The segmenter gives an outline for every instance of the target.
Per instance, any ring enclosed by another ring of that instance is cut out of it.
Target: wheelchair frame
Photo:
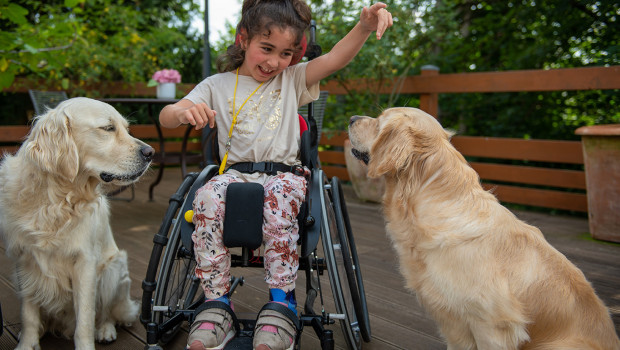
[[[339,321],[348,347],[352,349],[361,349],[362,341],[369,342],[371,338],[370,326],[361,270],[342,190],[339,178],[333,177],[330,181],[320,167],[318,159],[318,141],[311,103],[308,109],[309,128],[314,138],[310,140],[308,165],[311,169],[306,200],[301,209],[302,214],[299,221],[300,237],[299,271],[304,271],[306,276],[306,298],[299,316],[301,327],[296,338],[295,350],[301,348],[300,340],[303,327],[312,327],[320,341],[322,349],[333,349],[335,344],[332,330],[325,328]],[[218,173],[218,165],[211,164],[206,166],[201,172],[188,174],[172,197],[159,230],[153,239],[154,244],[145,278],[142,284],[143,293],[140,320],[146,329],[147,344],[145,349],[157,350],[174,338],[186,322],[192,323],[195,309],[205,301],[199,278],[195,276],[195,262],[191,237],[193,225],[184,219],[185,212],[191,209],[196,190]],[[239,319],[240,329],[235,338],[227,344],[226,349],[251,349],[255,319]],[[240,255],[231,253],[231,267],[263,267],[262,257],[250,257],[250,250],[244,247]],[[327,270],[336,310],[333,314],[326,311],[319,276]],[[232,277],[230,294],[231,298],[236,288],[244,283],[243,277]],[[314,26],[311,26],[310,54],[317,54],[314,38]],[[319,314],[313,310],[317,296],[321,302]],[[318,242],[322,242],[324,257],[319,257]]]
[[[306,276],[306,298],[300,320],[303,325],[312,327],[320,340],[322,349],[334,349],[333,331],[324,328],[339,319],[348,348],[360,349],[363,341],[370,341],[370,327],[361,272],[339,179],[335,177],[329,181],[321,169],[312,172],[311,186],[315,187],[309,193],[310,212],[305,220],[306,232],[299,237],[302,245],[299,271],[304,271]],[[200,173],[190,173],[170,200],[170,204],[159,232],[154,237],[154,246],[145,279],[142,284],[143,294],[140,319],[147,331],[147,350],[162,349],[158,344],[165,344],[170,341],[187,321],[191,324],[193,320],[193,312],[204,300],[200,282],[194,273],[195,262],[191,242],[191,231],[185,231],[190,224],[185,221],[184,214],[187,209],[191,209],[195,191],[219,170],[211,164]],[[336,313],[328,313],[325,309],[319,277],[327,270],[336,307]],[[243,249],[242,255],[231,254],[231,266],[263,267],[262,259],[250,261],[247,250]],[[250,339],[249,348],[255,320],[240,320],[242,327],[239,336]],[[237,286],[243,285],[243,277],[234,277],[231,286],[231,297]],[[318,257],[318,239],[312,239],[319,234],[322,241],[324,257]],[[314,303],[318,296],[321,302],[320,314],[314,311]],[[295,349],[302,348],[298,342]]]

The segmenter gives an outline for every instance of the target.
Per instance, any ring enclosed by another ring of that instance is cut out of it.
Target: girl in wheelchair
[[[297,252],[298,229],[297,214],[306,193],[307,170],[300,166],[298,156],[300,144],[300,129],[297,108],[318,98],[320,80],[346,66],[355,56],[374,30],[378,40],[392,24],[392,17],[382,2],[362,10],[359,22],[330,52],[307,62],[297,64],[304,54],[306,42],[304,34],[311,22],[311,9],[301,0],[245,0],[242,7],[242,16],[237,28],[237,40],[218,61],[220,73],[204,79],[182,100],[163,109],[160,115],[161,126],[172,128],[189,123],[198,129],[208,126],[217,128],[221,162],[220,172],[197,191],[194,203],[194,231],[192,237],[197,264],[196,275],[200,278],[206,301],[197,311],[187,344],[188,349],[222,349],[234,335],[234,313],[230,305],[230,254],[223,242],[224,218],[228,186],[233,183],[258,183],[264,187],[262,227],[264,250],[265,280],[269,287],[270,302],[258,315],[253,341],[254,349],[293,349],[295,342],[297,317],[295,285],[299,264]]]

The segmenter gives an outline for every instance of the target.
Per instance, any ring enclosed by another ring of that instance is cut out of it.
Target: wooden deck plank
[[[399,273],[396,258],[384,228],[381,205],[357,201],[349,187],[345,186],[345,197],[350,216],[366,290],[373,340],[364,344],[364,349],[445,349],[445,344],[440,338],[435,324],[418,304],[414,295],[405,289],[403,280]],[[580,217],[555,216],[538,213],[518,211],[516,215],[541,229],[548,241],[564,254],[582,270],[599,295],[610,309],[616,328],[620,333],[620,245],[589,240],[587,219]],[[141,300],[141,286],[153,245],[152,238],[159,228],[170,196],[181,182],[180,170],[176,168],[166,169],[162,183],[156,188],[154,201],[148,202],[148,186],[156,174],[153,170],[136,187],[136,197],[133,202],[111,201],[112,225],[118,246],[128,251],[130,274],[132,281],[131,296],[137,300]],[[12,348],[20,327],[19,306],[10,275],[10,261],[4,253],[4,245],[0,243],[0,293],[5,323],[5,333],[2,337],[2,342],[9,342],[6,346]],[[257,312],[267,299],[267,291],[263,280],[262,269],[246,269],[241,272],[246,279],[245,285],[239,288],[233,297],[237,313]],[[143,349],[145,339],[145,331],[141,324],[137,323],[130,328],[118,328],[119,339],[111,345],[97,345],[97,349]],[[42,349],[72,349],[74,344],[70,341],[47,335],[41,341]],[[333,301],[327,273],[320,278],[325,296],[325,308],[334,313]],[[311,328],[307,328],[302,339],[303,349],[318,349],[318,340]],[[184,349],[187,334],[185,330],[163,349]],[[339,325],[329,327],[335,332],[337,349],[345,349],[346,345]],[[303,300],[305,283],[303,273],[298,280],[298,299]],[[315,307],[317,312],[320,308],[318,298]]]

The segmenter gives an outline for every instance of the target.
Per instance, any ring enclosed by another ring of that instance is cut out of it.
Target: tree
[[[442,14],[431,22],[453,23],[452,31],[443,31],[451,40],[439,40],[437,51],[431,53],[433,59],[443,72],[488,71],[526,69],[540,69],[611,65],[620,63],[618,52],[619,25],[616,18],[620,10],[620,4],[612,1],[559,0],[483,1],[459,0],[443,0],[437,3],[431,15]],[[574,91],[569,92],[487,94],[445,95],[440,97],[441,117],[444,123],[465,133],[475,135],[563,139],[576,137],[573,132],[578,126],[619,122],[620,114],[615,91]]]
[[[200,51],[202,47],[201,37],[190,27],[191,18],[198,15],[198,6],[193,1],[171,0],[120,1],[106,0],[53,0],[49,1],[25,0],[14,2],[0,0],[0,15],[2,19],[0,39],[0,87],[10,86],[15,76],[35,76],[53,81],[60,81],[66,90],[72,80],[81,84],[105,80],[114,81],[139,82],[147,81],[152,73],[162,68],[174,68],[182,72],[184,79],[194,79],[196,74],[200,75]]]
[[[371,35],[358,55],[348,66],[328,77],[344,83],[348,80],[358,78],[381,79],[385,78],[402,77],[419,72],[419,60],[417,56],[421,52],[415,43],[417,39],[416,33],[423,31],[422,25],[413,15],[418,7],[411,1],[385,1],[394,19],[394,26],[387,31],[380,41]],[[317,39],[324,52],[328,51],[353,28],[358,21],[363,5],[361,1],[351,0],[342,0],[334,2],[326,2],[318,0],[311,0],[310,4],[313,12],[313,17],[317,22]],[[331,96],[326,113],[325,126],[332,129],[345,129],[348,122],[348,116],[355,114],[375,114],[385,107],[417,100],[415,96],[400,96],[399,91],[395,89],[391,95],[378,95],[378,85],[377,89],[364,92],[352,91],[345,96],[339,97]]]
[[[343,82],[357,78],[400,78],[419,73],[420,67],[429,64],[437,65],[443,73],[614,65],[619,64],[618,46],[620,3],[609,0],[385,0],[394,17],[394,25],[379,42],[371,36],[353,62],[329,78]],[[190,27],[191,18],[198,16],[198,6],[190,0],[24,0],[16,1],[0,0],[0,87],[8,87],[15,76],[34,76],[63,83],[66,89],[71,82],[84,83],[102,81],[146,82],[155,70],[174,67],[182,73],[184,83],[201,81],[202,37]],[[459,130],[460,134],[514,137],[553,138],[575,138],[572,131],[579,126],[620,121],[617,91],[579,91],[575,92],[440,95],[440,119],[444,125]],[[359,114],[375,115],[382,109],[393,106],[418,106],[418,96],[400,94],[397,88],[388,95],[379,95],[377,91],[351,92],[345,96],[330,96],[324,127],[345,130],[350,115]],[[357,0],[307,0],[317,23],[319,43],[326,53],[357,23],[362,6],[367,3]],[[231,26],[228,33],[216,43],[211,43],[212,57],[217,57],[232,41],[235,29]]]
[[[360,53],[348,67],[335,74],[333,78],[343,81],[353,78],[369,78],[400,77],[419,73],[419,68],[429,63],[438,66],[442,73],[528,69],[540,69],[619,64],[618,49],[620,4],[610,0],[597,1],[577,0],[510,0],[506,1],[450,0],[387,0],[387,4],[394,17],[394,25],[380,42],[370,38]],[[577,138],[573,134],[574,129],[583,125],[620,122],[620,112],[615,91],[580,91],[574,92],[440,95],[440,119],[444,125],[458,130],[463,134],[511,137],[554,138]],[[389,96],[380,96],[372,91],[366,93],[352,92],[340,99],[338,104],[331,103],[326,115],[340,117],[327,119],[324,125],[344,130],[349,116],[355,114],[375,114],[381,109],[396,105],[418,106],[417,96],[400,96],[396,90]],[[357,21],[362,5],[362,1],[344,0],[333,3],[314,0],[310,3],[318,23],[320,43],[326,51],[348,32]]]

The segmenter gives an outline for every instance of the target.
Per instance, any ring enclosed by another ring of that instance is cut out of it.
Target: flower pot
[[[577,129],[576,134],[581,135],[585,169],[588,204],[589,228],[593,238],[610,241],[620,242],[620,185],[620,124],[612,124],[583,127]]]
[[[157,98],[160,99],[174,99],[176,96],[176,84],[174,83],[159,83],[157,86]]]
[[[368,166],[353,156],[351,152],[352,147],[350,142],[347,138],[344,143],[344,151],[348,174],[355,193],[360,200],[365,201],[380,203],[385,191],[385,182],[383,178],[372,179],[367,177]]]

